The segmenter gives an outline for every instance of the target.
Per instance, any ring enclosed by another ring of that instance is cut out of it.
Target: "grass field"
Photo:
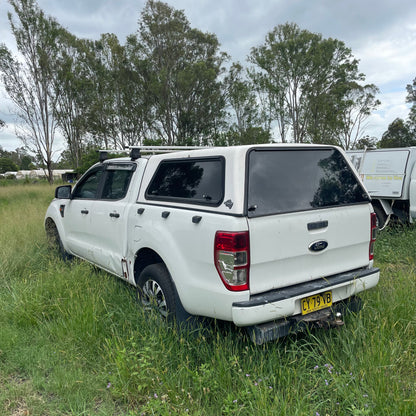
[[[48,249],[43,228],[43,216],[55,189],[43,184],[0,186],[0,415],[20,416],[47,415],[112,415],[116,416],[159,415],[406,415],[416,415],[416,228],[395,228],[382,233],[376,244],[376,261],[382,276],[379,286],[363,295],[364,307],[358,315],[347,317],[345,326],[337,330],[322,330],[286,338],[260,347],[253,345],[242,331],[227,325],[217,326],[203,336],[182,335],[142,311],[134,301],[132,288],[113,277],[81,261],[66,263]]]

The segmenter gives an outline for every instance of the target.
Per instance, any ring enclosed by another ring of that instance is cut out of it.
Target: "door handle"
[[[115,218],[119,218],[120,216],[120,214],[118,213],[113,212],[109,214],[110,217]]]
[[[84,209],[82,211],[81,209],[81,214],[87,214],[90,212],[88,210]]]

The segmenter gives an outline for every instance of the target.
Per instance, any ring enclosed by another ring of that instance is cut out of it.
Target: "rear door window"
[[[223,158],[216,158],[194,159],[190,158],[188,159],[170,160],[162,161],[159,166],[146,192],[146,199],[152,200],[169,201],[173,201],[196,204],[217,206],[222,203],[224,192],[224,168],[225,162]]]
[[[361,184],[352,171],[342,155],[338,150],[332,148],[322,149],[295,149],[263,150],[253,149],[248,156],[248,175],[247,202],[248,216],[250,217],[316,209],[344,205],[368,202],[369,198]]]
[[[110,200],[118,200],[123,198],[126,196],[132,175],[135,169],[135,164],[108,164],[106,171],[106,175],[104,184],[101,199]]]

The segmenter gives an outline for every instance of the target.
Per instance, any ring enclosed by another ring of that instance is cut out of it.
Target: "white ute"
[[[337,324],[346,309],[357,311],[360,307],[358,293],[376,286],[379,279],[379,270],[373,267],[373,248],[376,235],[376,220],[370,198],[343,151],[335,146],[277,144],[194,149],[184,148],[177,152],[143,155],[149,148],[131,148],[131,157],[103,160],[89,169],[72,190],[70,185],[59,186],[45,216],[45,228],[50,239],[56,243],[64,257],[76,256],[86,260],[136,286],[139,299],[145,307],[155,307],[164,316],[175,319],[181,324],[198,316],[234,322],[238,326],[247,327],[254,342],[260,344],[302,329],[311,323]]]

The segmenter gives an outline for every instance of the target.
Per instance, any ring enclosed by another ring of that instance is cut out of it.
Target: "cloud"
[[[405,101],[405,88],[416,76],[416,2],[412,0],[401,0],[397,2],[373,0],[255,0],[164,0],[175,9],[183,10],[192,27],[208,32],[216,34],[221,44],[221,50],[231,55],[234,61],[238,60],[244,64],[251,48],[263,44],[266,34],[276,26],[288,22],[297,23],[301,28],[343,41],[360,61],[360,69],[366,76],[366,82],[375,84],[382,90],[379,97],[383,106],[371,117],[367,133],[379,137],[396,117],[406,118],[409,108]],[[115,33],[123,44],[127,35],[137,32],[140,15],[147,0],[38,0],[39,7],[48,15],[55,17],[59,23],[77,36],[92,39],[98,39],[102,33]],[[4,42],[13,52],[15,42],[11,34],[6,12],[11,8],[6,0],[0,0],[0,42]],[[0,111],[4,111],[0,102]]]

